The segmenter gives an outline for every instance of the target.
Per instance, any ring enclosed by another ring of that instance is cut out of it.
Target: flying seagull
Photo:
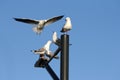
[[[65,33],[63,32],[67,32],[72,29],[72,26],[70,17],[66,17],[65,21],[66,19],[66,22],[63,27],[61,31],[61,32]]]
[[[57,33],[58,32],[53,32],[53,36],[52,37],[53,43],[57,45],[57,46],[61,46],[61,40],[58,38]]]
[[[43,31],[44,27],[49,25],[50,24],[55,22],[63,18],[65,16],[63,15],[59,16],[58,16],[48,19],[40,20],[36,20],[24,18],[13,18],[17,21],[22,22],[35,25],[33,28],[33,31],[38,34],[39,34]]]

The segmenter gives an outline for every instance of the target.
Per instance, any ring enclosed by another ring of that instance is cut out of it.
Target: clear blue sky
[[[65,22],[65,17],[70,17],[71,17],[73,28],[69,33],[70,37],[70,43],[72,43],[72,46],[70,46],[70,71],[69,76],[70,80],[120,80],[120,1],[118,0],[1,0],[0,3],[0,28],[1,26],[0,33],[0,80],[52,80],[52,79],[45,69],[35,68],[34,69],[34,64],[38,59],[38,55],[36,55],[30,52],[30,50],[35,49],[37,49],[43,46],[47,41],[48,40],[50,40],[52,35],[52,31],[57,31],[60,38],[61,33],[59,32],[60,30],[63,26]],[[54,16],[58,16],[59,15],[66,15],[63,19],[55,23],[50,25],[44,29],[43,33],[39,36],[36,35],[32,30],[32,26],[27,24],[17,22],[13,20],[13,17],[21,17],[35,19],[43,19],[50,18]],[[60,67],[59,66],[60,60],[53,60],[50,64],[57,74],[59,77],[59,71]],[[54,44],[51,47],[53,52],[57,48]]]

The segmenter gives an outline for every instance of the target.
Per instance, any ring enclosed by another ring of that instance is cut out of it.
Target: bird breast
[[[45,20],[40,20],[38,26],[38,28],[43,29],[45,24]]]

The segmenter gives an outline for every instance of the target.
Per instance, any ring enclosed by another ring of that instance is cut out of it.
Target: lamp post
[[[60,69],[61,73],[60,74],[60,80],[69,80],[69,35],[65,34],[61,35],[61,59],[60,66],[61,64]]]

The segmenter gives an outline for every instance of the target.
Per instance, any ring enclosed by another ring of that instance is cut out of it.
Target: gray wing
[[[41,48],[37,50],[31,50],[31,52],[42,52],[46,50],[43,48]]]
[[[41,48],[37,51],[42,52],[46,50],[43,48]]]
[[[47,20],[46,21],[45,26],[47,26],[48,25],[61,19],[65,16],[63,15],[55,17],[54,17]]]
[[[24,18],[14,18],[14,20],[21,22],[27,23],[30,24],[38,24],[39,22],[40,21],[30,19]]]

